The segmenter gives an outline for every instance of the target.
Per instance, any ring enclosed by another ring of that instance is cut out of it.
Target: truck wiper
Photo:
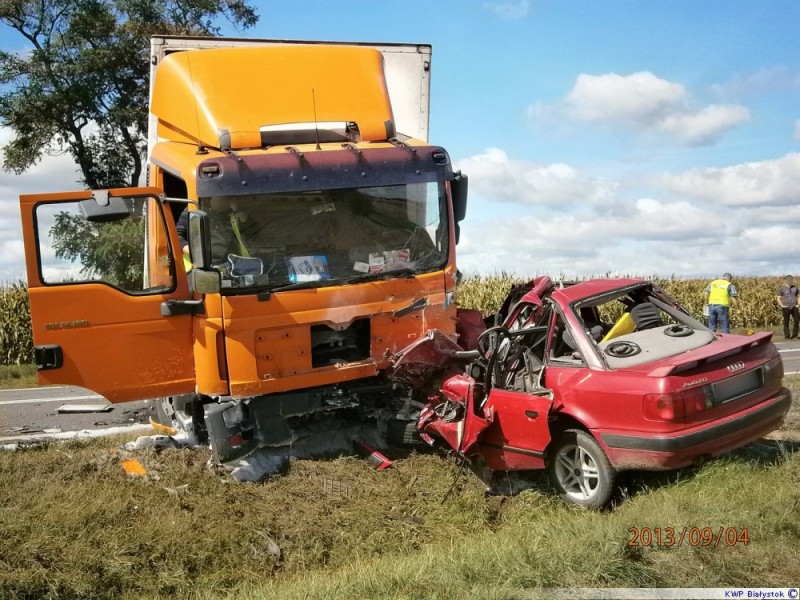
[[[404,279],[415,278],[417,273],[416,270],[409,267],[404,267],[399,269],[389,270],[371,273],[367,273],[352,277],[346,279],[345,283],[355,283],[367,281],[391,279],[396,278]]]
[[[381,280],[395,278],[413,278],[417,275],[415,270],[407,267],[403,268],[373,273],[367,273],[356,276],[298,282],[274,288],[267,290],[271,293],[303,289],[312,289],[330,285],[359,283],[367,281]]]

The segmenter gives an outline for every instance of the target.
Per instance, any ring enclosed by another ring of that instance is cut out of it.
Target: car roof
[[[635,286],[650,283],[646,280],[638,278],[597,278],[567,286],[561,289],[555,289],[551,294],[562,302],[572,303],[587,298]]]

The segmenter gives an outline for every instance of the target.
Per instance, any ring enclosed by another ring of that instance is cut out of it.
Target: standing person
[[[797,338],[800,325],[800,310],[798,310],[798,294],[800,294],[800,290],[794,285],[792,276],[787,275],[784,280],[784,284],[779,288],[776,300],[783,313],[783,321],[784,337],[787,339]],[[790,316],[793,322],[792,334],[790,337],[789,326]]]
[[[709,327],[712,331],[716,332],[718,325],[721,333],[729,333],[729,310],[731,306],[737,306],[738,301],[737,297],[738,295],[735,287],[731,282],[733,276],[729,273],[725,273],[721,279],[717,279],[713,281],[707,286],[704,296],[704,304],[708,304],[708,319]]]

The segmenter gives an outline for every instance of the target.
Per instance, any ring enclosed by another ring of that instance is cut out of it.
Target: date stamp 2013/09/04
[[[709,527],[630,527],[628,531],[629,535],[628,546],[641,547],[650,547],[654,546],[667,547],[680,547],[687,544],[693,547],[746,546],[750,543],[748,528],[726,527],[715,528]]]

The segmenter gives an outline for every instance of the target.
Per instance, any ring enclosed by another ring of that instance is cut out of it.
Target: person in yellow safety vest
[[[729,324],[729,311],[731,306],[737,306],[738,301],[737,297],[738,295],[735,287],[731,282],[733,276],[729,273],[725,273],[722,278],[713,280],[707,287],[704,294],[704,304],[708,306],[708,322],[709,328],[716,333],[718,326],[722,333],[730,333]]]
[[[208,211],[211,248],[212,264],[223,264],[230,253],[245,257],[251,256],[244,241],[250,232],[249,218],[246,212],[240,210],[235,200],[227,197],[212,197]],[[183,256],[184,265],[187,271],[191,270],[191,262],[189,258],[188,231],[188,209],[183,211],[178,220],[176,227]]]

